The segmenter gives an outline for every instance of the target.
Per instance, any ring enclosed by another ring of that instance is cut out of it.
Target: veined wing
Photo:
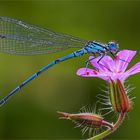
[[[27,24],[27,23],[17,20],[5,17],[0,17],[0,52],[8,53],[12,54],[23,55],[29,55],[42,54],[46,54],[55,52],[69,48],[76,47],[84,47],[87,41],[68,35],[56,33],[46,29],[40,28],[36,26]]]

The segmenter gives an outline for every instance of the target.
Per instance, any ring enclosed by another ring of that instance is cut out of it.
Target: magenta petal
[[[114,68],[114,63],[111,57],[109,56],[105,56],[101,59],[99,63],[98,62],[98,61],[101,57],[100,56],[94,59],[93,58],[95,57],[91,56],[90,55],[89,60],[90,60],[92,61],[90,61],[92,66],[96,68],[100,71],[102,72],[107,71],[105,72],[110,71],[112,71],[113,66]],[[93,60],[91,60],[92,58]]]
[[[81,68],[77,70],[77,74],[78,76],[87,77],[97,77],[102,79],[108,81],[108,76],[103,75],[96,71],[92,69],[86,68]]]
[[[92,69],[86,68],[81,68],[77,70],[77,75],[85,77],[94,77],[98,75],[96,71]]]
[[[137,73],[140,73],[140,62],[139,62],[136,64],[124,73],[123,79],[125,80],[127,78],[131,75],[133,75]]]
[[[136,51],[128,50],[123,50],[117,53],[115,61],[116,65],[116,71],[120,72],[124,72],[126,69],[129,63],[135,55],[136,53]]]

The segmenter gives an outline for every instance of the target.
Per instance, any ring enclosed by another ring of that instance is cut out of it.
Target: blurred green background
[[[88,58],[88,56],[82,56],[84,57],[70,60],[57,65],[34,80],[15,95],[6,105],[1,108],[0,115],[0,139],[83,139],[87,137],[81,135],[80,129],[74,128],[74,124],[72,122],[65,120],[59,120],[56,111],[62,111],[74,113],[79,111],[80,108],[85,105],[90,105],[94,104],[96,100],[95,97],[100,91],[105,82],[99,79],[89,78],[90,79],[76,76],[76,70],[81,67],[85,67],[85,62]],[[111,40],[116,40],[120,45],[120,49],[130,49],[138,51],[137,55],[131,64],[131,65],[140,60],[140,1],[114,0],[110,1],[74,0],[42,0],[31,1],[27,0],[11,1],[4,0],[0,2],[0,15],[22,20],[29,23],[53,30],[57,32],[69,34],[88,40],[97,40],[105,43]],[[1,98],[19,84],[30,75],[56,58],[63,56],[77,49],[70,49],[64,51],[48,55],[30,56],[17,56],[5,54],[0,54],[0,96]],[[108,139],[140,139],[139,129],[140,131],[140,92],[140,74],[129,78],[128,84],[132,84],[136,89],[132,92],[133,96],[136,96],[134,108],[128,115],[122,126],[113,134],[108,137]]]

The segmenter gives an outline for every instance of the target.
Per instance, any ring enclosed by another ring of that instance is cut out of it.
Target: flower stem
[[[125,113],[121,112],[119,115],[117,122],[114,124],[113,129],[110,128],[100,134],[97,135],[93,137],[88,139],[89,140],[99,140],[107,136],[115,131],[120,125],[123,121],[125,117]]]

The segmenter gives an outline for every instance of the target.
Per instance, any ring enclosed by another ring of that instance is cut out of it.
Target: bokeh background
[[[103,93],[99,90],[104,86],[105,82],[99,79],[78,77],[76,74],[77,69],[85,66],[85,62],[88,58],[88,54],[79,58],[69,60],[57,65],[34,80],[15,95],[6,105],[1,108],[0,115],[0,139],[83,139],[87,137],[81,135],[80,129],[74,128],[74,124],[72,122],[65,120],[59,120],[56,111],[62,111],[74,113],[78,112],[81,107],[85,105],[93,105],[96,100],[95,96],[99,93]],[[130,49],[138,51],[137,55],[131,64],[131,65],[140,60],[140,1],[114,0],[103,1],[85,0],[37,0],[33,1],[25,0],[14,1],[0,0],[0,15],[22,20],[29,23],[53,30],[57,32],[69,34],[88,40],[96,40],[105,43],[111,40],[116,40],[120,45],[120,49]],[[77,49],[71,49],[49,55],[27,56],[17,56],[5,54],[0,54],[0,96],[1,98],[8,93],[30,75],[53,60],[57,58],[68,54]],[[113,134],[108,137],[108,139],[140,139],[139,129],[140,131],[140,85],[140,74],[129,78],[128,83],[137,88],[132,91],[132,96],[136,96],[133,110],[128,115],[122,126]]]

